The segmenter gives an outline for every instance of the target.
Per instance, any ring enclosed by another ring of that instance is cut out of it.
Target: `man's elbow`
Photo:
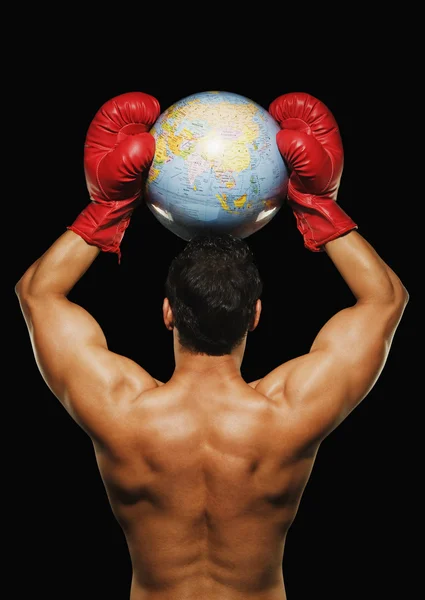
[[[406,306],[410,299],[410,297],[409,293],[405,287],[403,285],[403,296],[404,306],[405,304]]]
[[[393,284],[394,293],[392,303],[391,302],[393,316],[391,320],[399,323],[400,320],[409,301],[410,296],[406,288],[399,279],[398,281]]]
[[[31,282],[33,274],[32,267],[26,270],[15,286],[15,293],[21,301],[29,294],[31,287]]]
[[[15,294],[19,297],[17,298],[22,298],[22,297],[27,286],[26,285],[26,280],[25,275],[23,275],[16,284],[14,290],[15,288]]]
[[[395,272],[388,268],[387,271],[387,283],[385,287],[386,292],[382,296],[383,303],[393,307],[397,310],[406,306],[409,300],[409,293],[399,277]]]
[[[409,301],[410,297],[409,293],[404,285],[399,278],[396,283],[397,284],[393,284],[394,288],[394,291],[395,301],[402,306],[405,307]]]
[[[16,284],[15,287],[15,292],[17,296],[21,299],[30,292],[30,286],[38,261],[37,261],[29,267],[24,273]]]

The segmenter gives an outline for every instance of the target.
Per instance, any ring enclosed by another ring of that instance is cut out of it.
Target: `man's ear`
[[[262,308],[262,304],[260,299],[258,299],[256,303],[255,311],[255,315],[254,322],[252,326],[249,330],[250,331],[254,331],[257,326],[259,322],[260,317]]]
[[[167,297],[165,297],[163,303],[163,317],[164,323],[167,329],[171,331],[173,330],[174,326],[173,318],[173,314]]]

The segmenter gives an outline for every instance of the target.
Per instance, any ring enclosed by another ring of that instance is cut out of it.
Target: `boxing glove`
[[[102,251],[116,253],[121,258],[120,245],[134,210],[141,200],[143,183],[155,153],[155,141],[149,131],[160,114],[160,103],[151,95],[141,92],[130,92],[115,97],[108,101],[98,110],[89,127],[86,137],[84,151],[84,168],[87,187],[91,201],[68,228],[78,234],[89,244],[99,247]]]
[[[292,208],[296,219],[298,229],[304,238],[304,245],[312,251],[318,252],[322,251],[326,243],[358,227],[336,202],[343,168],[344,157],[343,148],[338,126],[331,112],[321,101],[306,93],[288,93],[278,97],[269,105],[269,112],[278,123],[281,129],[276,136],[277,145],[291,173],[288,185],[288,201]]]

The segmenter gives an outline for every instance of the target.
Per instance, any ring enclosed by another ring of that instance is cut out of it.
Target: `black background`
[[[14,249],[8,248],[14,283],[74,219],[88,201],[82,165],[85,133],[97,109],[108,99],[125,91],[140,90],[157,96],[163,110],[188,94],[209,90],[225,90],[245,95],[266,108],[277,95],[293,91],[310,92],[328,105],[339,123],[345,150],[345,165],[338,201],[359,226],[359,231],[403,280],[412,297],[396,336],[384,371],[368,397],[322,445],[296,519],[288,535],[283,571],[289,600],[411,597],[408,587],[416,568],[412,547],[417,527],[414,506],[416,492],[415,455],[411,430],[417,415],[413,340],[419,329],[414,314],[418,305],[415,225],[411,210],[402,203],[407,168],[396,151],[403,136],[400,115],[394,107],[394,89],[405,90],[400,69],[378,44],[372,53],[354,52],[350,41],[342,39],[324,51],[320,35],[307,44],[302,38],[303,57],[274,33],[250,50],[223,36],[221,49],[208,38],[172,35],[148,42],[141,35],[137,55],[123,43],[115,45],[113,35],[83,36],[64,45],[58,30],[44,46],[41,42],[43,29],[33,47],[28,43],[20,74],[10,90],[19,92],[13,108],[19,117],[13,128],[19,132],[12,170],[16,196],[26,201],[15,209]],[[10,387],[18,415],[13,423],[8,462],[12,467],[12,561],[19,571],[13,583],[17,590],[41,592],[43,598],[128,599],[131,570],[125,539],[110,510],[90,442],[49,391],[38,371],[18,303],[14,298]],[[163,285],[170,260],[183,248],[184,242],[163,228],[144,205],[135,213],[122,243],[122,262],[119,266],[115,256],[102,254],[74,289],[70,297],[91,312],[103,328],[111,350],[130,356],[157,378],[165,381],[174,370],[171,336],[162,323]],[[247,240],[256,256],[264,282],[263,312],[259,328],[249,336],[242,374],[248,380],[259,378],[277,365],[308,350],[319,328],[336,312],[354,301],[351,294],[326,255],[306,251],[290,210],[284,207],[270,224]]]

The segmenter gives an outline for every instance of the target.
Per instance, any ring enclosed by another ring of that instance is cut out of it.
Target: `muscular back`
[[[240,377],[243,343],[228,357],[197,356],[180,350],[176,343],[176,369],[169,383],[160,385],[138,364],[109,350],[101,327],[85,309],[69,301],[65,295],[91,263],[97,252],[72,232],[67,232],[25,273],[16,287],[39,369],[49,387],[69,413],[93,439],[100,468],[115,513],[126,534],[133,565],[132,600],[285,600],[282,564],[285,537],[296,511],[320,442],[345,419],[372,389],[386,362],[392,341],[409,297],[400,280],[363,238],[354,231],[327,244],[325,249],[357,299],[355,304],[338,312],[320,329],[308,353],[281,364],[254,386],[248,386]],[[166,326],[172,328],[170,310],[164,310]]]
[[[277,600],[284,598],[282,563],[285,537],[295,515],[312,467],[317,447],[306,450],[288,405],[282,397],[272,400],[240,380],[231,384],[212,386],[210,381],[202,385],[182,387],[172,381],[162,386],[145,392],[124,408],[109,439],[95,446],[100,469],[114,513],[126,535],[133,566],[133,599],[208,598],[226,600],[252,597]]]

